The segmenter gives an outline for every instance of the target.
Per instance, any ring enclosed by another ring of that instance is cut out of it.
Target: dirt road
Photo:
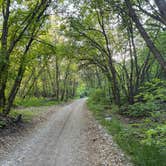
[[[85,108],[85,99],[81,99],[73,102],[65,106],[58,108],[50,117],[47,121],[43,123],[32,133],[28,137],[12,152],[2,161],[0,163],[1,166],[93,166],[97,166],[103,165],[99,160],[97,164],[97,161],[99,157],[96,146],[97,141],[95,140],[97,136],[92,133],[97,130],[90,126],[89,120],[89,116]],[[123,161],[124,159],[115,161],[117,157],[115,152],[120,153],[114,146],[114,150],[113,154],[115,157],[113,162],[106,165],[124,165]],[[91,149],[91,145],[94,146]],[[109,151],[108,153],[110,154],[112,155]],[[123,158],[123,154],[122,157],[117,158]]]

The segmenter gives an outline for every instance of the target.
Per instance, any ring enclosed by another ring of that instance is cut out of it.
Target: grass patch
[[[25,110],[21,110],[23,109],[19,110],[12,110],[9,115],[10,116],[14,118],[15,118],[19,115],[21,114],[23,119],[23,121],[28,122],[30,122],[34,117],[39,115],[40,113],[40,111]]]
[[[44,106],[49,106],[58,104],[59,102],[54,99],[39,98],[33,97],[31,98],[26,98],[24,99],[16,98],[14,105],[19,106],[28,107],[35,106],[33,107]]]
[[[115,107],[116,108],[112,107],[113,111],[108,110],[108,111],[104,108],[107,106],[101,104],[97,104],[89,100],[88,102],[88,106],[89,108],[93,113],[96,118],[107,130],[113,137],[113,138],[126,153],[130,155],[132,160],[135,165],[140,166],[165,166],[166,160],[166,150],[164,146],[163,147],[159,146],[156,144],[151,144],[149,145],[141,143],[141,139],[146,136],[141,134],[143,129],[138,127],[134,127],[133,128],[131,124],[125,124],[120,120],[118,118],[115,113],[114,109],[118,109]],[[106,122],[105,117],[108,112],[112,115],[112,119],[111,121],[107,121]]]
[[[23,122],[31,122],[33,118],[38,116],[43,112],[47,111],[47,106],[55,105],[65,103],[63,102],[59,102],[54,100],[56,99],[37,98],[33,98],[35,97],[31,98],[27,98],[23,99],[17,98],[15,101],[14,106],[16,107],[21,106],[24,108],[16,109],[12,109],[7,117],[5,117],[1,116],[2,112],[2,109],[0,109],[0,129],[4,128],[5,127],[14,125],[16,119],[21,115],[22,118],[21,118]],[[41,106],[45,106],[46,107],[41,107]]]
[[[16,107],[20,106],[25,107],[33,107],[48,106],[55,105],[59,104],[59,102],[54,100],[55,99],[38,98],[33,97],[31,98],[24,98],[26,99],[16,98],[16,99],[14,103],[15,108]],[[42,112],[46,110],[42,108],[30,108],[28,109],[12,109],[9,114],[9,117],[13,119],[14,119],[19,115],[21,114],[22,116],[23,121],[28,122],[30,122],[34,117],[39,115]],[[4,128],[2,127],[6,126],[6,120],[3,119],[5,118],[0,118],[0,128]],[[0,114],[2,113],[2,109],[0,109]]]
[[[6,121],[8,118],[15,119],[21,114],[22,116],[22,120],[25,122],[29,122],[35,117],[39,115],[40,115],[40,113],[45,111],[45,109],[39,109],[34,108],[30,109],[15,109],[11,110],[7,118],[5,120],[5,117],[0,117],[0,128],[2,128],[7,125],[7,122]],[[0,112],[1,114],[1,110]]]

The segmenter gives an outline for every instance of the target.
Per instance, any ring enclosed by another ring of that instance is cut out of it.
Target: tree
[[[135,10],[133,9],[132,4],[130,0],[125,0],[127,7],[128,7],[129,15],[132,19],[139,31],[141,35],[145,41],[148,47],[155,57],[163,69],[166,75],[166,62],[159,51],[154,44],[150,37],[145,30],[142,25],[137,15],[136,14]]]
[[[44,13],[48,7],[51,1],[47,0],[41,1],[36,3],[33,7],[28,3],[19,4],[27,7],[27,11],[16,8],[10,10],[10,6],[12,6],[14,2],[7,0],[8,1],[3,1],[2,6],[3,24],[2,28],[1,41],[1,49],[0,78],[0,104],[3,109],[5,114],[8,114],[10,110],[10,106],[11,106],[19,87],[24,71],[24,60],[27,53],[34,39],[34,35],[35,37],[38,30],[39,29],[37,28],[41,26],[41,21],[45,17]],[[8,101],[6,101],[6,97],[5,93],[7,84],[9,68],[10,64],[10,58],[13,53],[17,48],[19,42],[23,42],[27,38],[27,39],[28,44],[24,44],[25,49],[23,54],[20,58],[21,63],[18,72],[15,82],[11,91],[11,93],[8,98]],[[20,13],[24,14],[24,18],[20,17]],[[15,24],[11,27],[11,23]],[[39,23],[35,25],[34,24],[34,23]],[[13,10],[13,14],[12,15],[12,10]]]

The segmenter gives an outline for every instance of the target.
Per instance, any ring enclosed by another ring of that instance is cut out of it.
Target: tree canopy
[[[24,98],[32,96],[54,97],[58,100],[65,100],[76,95],[83,83],[87,92],[94,88],[103,88],[108,90],[111,101],[120,106],[124,100],[130,104],[135,102],[134,98],[139,92],[139,88],[147,81],[153,80],[155,78],[166,79],[166,51],[165,47],[166,39],[165,27],[166,23],[165,12],[165,1],[157,1],[153,2],[148,0],[144,1],[136,0],[135,1],[129,0],[121,1],[117,0],[111,1],[107,0],[79,1],[62,1],[40,0],[36,1],[2,0],[0,4],[1,32],[0,65],[0,105],[4,113],[8,114],[14,102],[15,98]]]

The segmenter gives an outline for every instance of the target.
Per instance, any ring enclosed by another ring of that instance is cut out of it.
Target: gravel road
[[[126,159],[121,151],[115,146],[113,144],[112,140],[107,140],[99,130],[93,119],[86,109],[85,103],[86,99],[79,99],[67,105],[56,108],[55,110],[45,123],[43,123],[35,129],[32,133],[28,135],[20,145],[13,151],[6,156],[3,161],[0,161],[0,166],[105,166],[119,166],[125,166],[130,165]],[[102,162],[100,158],[102,158],[100,153],[104,153],[107,158],[103,157]],[[102,139],[102,143],[97,141],[101,141]]]

